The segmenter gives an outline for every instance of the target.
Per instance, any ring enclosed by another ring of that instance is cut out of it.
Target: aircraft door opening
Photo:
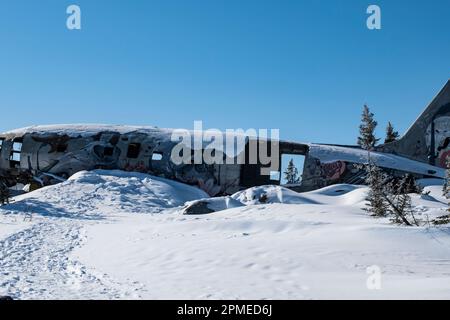
[[[281,165],[280,184],[288,186],[297,186],[301,185],[304,166],[305,159],[305,155],[293,154],[282,154],[281,159]]]

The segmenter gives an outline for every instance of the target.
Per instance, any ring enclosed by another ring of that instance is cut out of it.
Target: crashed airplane
[[[110,169],[143,172],[192,185],[197,185],[212,196],[228,195],[249,187],[270,184],[280,184],[281,166],[278,166],[278,174],[261,174],[261,169],[268,166],[257,158],[256,162],[209,164],[176,164],[171,161],[171,153],[177,142],[172,141],[173,130],[150,127],[138,127],[91,125],[70,125],[54,126],[35,126],[8,132],[0,135],[0,179],[5,186],[12,187],[18,185],[30,185],[30,190],[64,181],[75,173],[83,170]],[[379,166],[395,175],[411,174],[417,178],[430,177],[443,178],[445,174],[446,160],[450,153],[450,80],[444,87],[410,128],[403,137],[396,141],[378,146],[371,153],[371,159]],[[367,163],[367,151],[354,146],[277,141],[279,149],[279,164],[284,155],[304,155],[304,164],[301,183],[290,187],[299,192],[312,190],[339,183],[363,184],[364,172],[354,164]],[[258,146],[260,138],[247,138],[243,154],[248,161],[250,147],[255,141]]]

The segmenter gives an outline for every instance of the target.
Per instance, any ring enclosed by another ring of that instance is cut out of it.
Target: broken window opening
[[[22,142],[20,141],[14,141],[13,146],[13,151],[20,152],[21,152],[22,148]]]
[[[159,152],[154,152],[152,155],[152,161],[161,161],[163,157],[163,154]]]
[[[113,156],[114,152],[114,148],[110,147],[105,147],[104,150],[103,154],[105,155],[103,156]]]
[[[112,147],[104,147],[100,145],[96,145],[93,150],[96,156],[102,161],[108,161],[112,160],[109,158],[112,157],[114,154],[114,148]]]
[[[305,156],[297,154],[282,154],[281,161],[281,177],[280,181],[281,185],[297,185],[301,184],[304,166]],[[290,166],[291,160],[292,164]]]
[[[127,156],[128,158],[133,159],[137,159],[139,155],[141,148],[141,144],[139,143],[130,143],[128,147]]]
[[[10,159],[11,161],[20,162],[21,158],[21,153],[19,152],[12,152]]]
[[[4,140],[5,139],[0,139],[0,152],[1,152]]]
[[[61,153],[63,153],[67,151],[67,145],[65,144],[58,144],[56,148],[56,152]]]
[[[22,146],[22,141],[20,140],[17,140],[13,141],[13,144],[10,155],[10,167],[12,168],[16,168],[20,167],[21,156]]]

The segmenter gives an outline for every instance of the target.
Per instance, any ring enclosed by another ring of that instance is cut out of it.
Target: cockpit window
[[[21,152],[22,148],[22,142],[14,142],[13,145],[13,151],[17,152]]]
[[[11,167],[16,168],[20,166],[21,157],[22,145],[22,141],[14,141],[10,156],[10,163]]]

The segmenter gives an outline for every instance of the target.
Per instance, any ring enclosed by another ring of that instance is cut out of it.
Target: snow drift
[[[91,172],[83,171],[74,175],[65,182],[60,184],[43,188],[28,194],[22,195],[15,198],[15,202],[2,208],[3,212],[27,212],[44,216],[86,218],[94,218],[119,212],[126,213],[158,213],[171,208],[179,207],[188,201],[208,197],[205,192],[197,188],[166,179],[135,172],[111,171],[96,170]]]

